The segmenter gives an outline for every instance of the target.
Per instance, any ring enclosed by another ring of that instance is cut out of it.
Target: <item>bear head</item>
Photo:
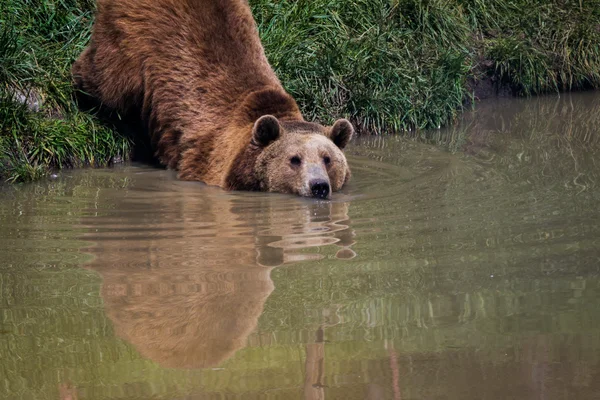
[[[350,179],[350,171],[343,150],[353,136],[354,129],[350,122],[344,119],[339,119],[330,127],[303,121],[281,121],[271,115],[264,115],[254,122],[252,133],[251,146],[261,149],[255,161],[254,170],[262,191],[266,191],[293,194],[324,199],[329,199],[332,192],[340,189]]]

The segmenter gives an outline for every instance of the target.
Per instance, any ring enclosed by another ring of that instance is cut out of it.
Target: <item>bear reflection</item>
[[[113,323],[118,336],[130,343],[145,357],[169,368],[203,368],[217,366],[245,346],[247,337],[255,329],[267,298],[274,289],[270,276],[272,268],[285,263],[319,259],[324,255],[311,253],[307,248],[334,244],[341,247],[337,256],[344,258],[352,257],[353,232],[348,228],[347,203],[320,203],[281,196],[224,194],[207,188],[206,190],[182,191],[159,200],[152,197],[152,192],[134,192],[117,202],[107,224],[107,218],[87,218],[84,223],[89,233],[84,237],[95,245],[86,250],[96,257],[87,267],[97,272],[103,277],[102,294],[107,315]]]

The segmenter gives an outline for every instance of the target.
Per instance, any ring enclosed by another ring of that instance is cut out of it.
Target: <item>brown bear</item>
[[[178,178],[185,180],[196,180],[231,190],[259,190],[328,198],[350,178],[350,171],[342,151],[353,135],[354,128],[346,119],[339,119],[331,128],[305,121],[294,99],[285,91],[268,62],[247,0],[99,0],[96,18],[90,43],[72,67],[75,87],[117,113],[137,116],[148,130],[155,154],[161,163],[178,171]]]

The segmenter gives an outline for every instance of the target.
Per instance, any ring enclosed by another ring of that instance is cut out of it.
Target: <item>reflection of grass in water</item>
[[[256,342],[284,350],[291,343],[299,345],[305,341],[312,342],[316,328],[323,325],[325,332],[325,371],[330,382],[349,373],[355,374],[356,382],[374,382],[373,371],[367,366],[371,363],[387,365],[390,346],[405,358],[436,360],[475,353],[478,364],[511,365],[506,352],[522,352],[527,343],[543,337],[549,350],[545,362],[587,363],[594,365],[599,362],[600,340],[594,339],[599,328],[598,319],[598,280],[594,277],[580,279],[572,278],[541,277],[534,271],[529,271],[518,277],[501,277],[495,280],[483,277],[485,265],[465,261],[457,274],[444,275],[442,265],[419,266],[407,254],[402,258],[384,262],[363,264],[359,261],[338,268],[336,263],[323,261],[311,267],[293,270],[293,265],[273,272],[275,287],[294,288],[293,293],[275,291],[270,298],[260,324]],[[581,357],[582,346],[572,345],[561,347],[564,342],[582,340],[594,350]],[[405,382],[407,390],[416,389],[420,386]],[[439,382],[434,378],[428,383],[434,386]],[[469,259],[472,254],[466,253],[464,258]]]
[[[39,269],[81,265],[93,257],[87,254],[78,251],[90,244],[81,239],[80,219],[93,209],[101,214],[103,209],[95,209],[98,205],[98,187],[113,188],[127,188],[130,178],[109,174],[102,177],[82,173],[76,179],[78,183],[74,184],[68,178],[31,185],[5,187],[0,197],[0,209],[5,217],[0,226],[0,236],[6,239],[9,244],[13,240],[19,247],[10,246],[2,255],[3,262],[15,265],[34,265]],[[110,207],[107,203],[101,206]]]
[[[44,275],[32,271],[25,286],[10,286],[3,280],[2,287],[13,287],[15,295],[12,299],[22,307],[12,307],[11,318],[19,324],[6,324],[12,331],[0,347],[3,362],[0,368],[4,376],[14,382],[9,392],[0,392],[7,397],[20,395],[24,397],[51,398],[61,380],[70,382],[83,389],[87,397],[106,395],[125,398],[135,386],[136,394],[168,399],[173,387],[178,387],[178,393],[227,390],[235,393],[258,391],[268,388],[275,382],[263,377],[277,367],[277,377],[285,376],[289,387],[303,382],[302,369],[297,366],[304,361],[303,343],[312,341],[315,333],[301,316],[313,314],[322,319],[322,308],[332,306],[325,293],[313,302],[293,305],[278,301],[276,297],[262,319],[258,334],[273,338],[271,342],[264,339],[241,351],[221,366],[224,370],[188,371],[164,369],[150,361],[142,359],[129,345],[114,338],[111,325],[104,315],[98,291],[100,283],[97,277],[82,269]],[[388,357],[384,346],[391,343],[403,355],[441,351],[450,346],[458,348],[479,348],[479,358],[505,362],[498,350],[511,346],[531,334],[527,327],[515,330],[517,318],[532,306],[540,306],[539,313],[549,315],[546,311],[559,305],[552,301],[552,293],[545,290],[531,291],[525,286],[520,290],[478,290],[460,295],[456,300],[460,309],[461,323],[442,324],[446,304],[456,304],[452,297],[420,295],[414,287],[423,287],[423,278],[392,286],[385,283],[405,274],[393,274],[374,265],[369,269],[380,272],[376,280],[363,283],[362,293],[368,296],[358,297],[337,314],[343,319],[326,325],[326,375],[332,378],[343,373],[348,364],[360,360],[376,360]],[[598,297],[593,295],[598,286],[595,279],[566,280],[559,284],[566,289],[583,288],[578,312],[553,313],[552,323],[536,324],[536,329],[563,337],[585,333],[596,329]],[[318,267],[313,275],[307,267],[290,281],[276,279],[283,288],[286,283],[298,291],[315,286]],[[581,360],[580,348],[574,347],[567,353],[551,354],[549,361]],[[600,343],[591,337],[586,342],[587,362],[597,362]],[[302,314],[294,321],[278,326],[280,316]],[[364,366],[359,382],[369,381],[368,366]],[[30,283],[37,287],[37,297],[30,296]],[[371,327],[365,322],[365,312],[370,312]],[[313,297],[315,290],[303,292],[306,298]],[[375,288],[372,293],[365,293],[365,287]],[[337,270],[335,277],[345,272]],[[19,385],[18,375],[24,378]],[[248,379],[239,380],[241,374]],[[276,307],[281,314],[273,313]],[[349,290],[341,289],[355,297]]]
[[[596,186],[599,178],[596,160],[600,151],[600,140],[597,134],[597,127],[600,123],[600,98],[592,93],[586,93],[577,96],[545,97],[526,101],[510,102],[504,101],[484,103],[471,115],[466,115],[460,123],[453,127],[439,131],[431,131],[418,134],[419,139],[445,147],[455,153],[467,153],[488,164],[494,165],[497,172],[515,177],[527,177],[549,183],[553,180],[559,181],[577,192],[581,192]]]
[[[580,272],[576,263],[564,272],[565,278],[540,278],[540,271],[526,271],[498,281],[481,279],[487,274],[486,259],[477,259],[478,252],[457,251],[443,260],[462,267],[459,274],[454,270],[444,274],[443,265],[423,249],[418,237],[396,242],[396,247],[390,249],[389,240],[378,240],[373,236],[359,235],[353,248],[360,256],[344,263],[334,258],[335,245],[313,250],[326,257],[316,263],[299,263],[275,269],[271,274],[277,288],[268,300],[256,334],[251,337],[249,346],[224,363],[221,371],[185,371],[165,369],[141,357],[131,346],[115,338],[112,326],[105,316],[99,294],[100,282],[97,276],[70,264],[42,272],[29,268],[1,272],[2,316],[11,318],[0,345],[0,375],[14,383],[8,388],[0,386],[0,397],[53,398],[59,384],[66,381],[84,389],[85,398],[105,396],[126,398],[133,391],[147,398],[171,398],[175,386],[183,395],[200,391],[257,392],[281,384],[281,378],[271,379],[264,376],[285,377],[288,387],[301,385],[303,379],[304,343],[312,342],[317,326],[325,325],[326,375],[331,383],[357,360],[381,360],[389,356],[384,347],[391,342],[401,354],[440,352],[451,346],[479,350],[478,358],[505,362],[496,350],[518,344],[533,332],[525,325],[533,313],[540,316],[536,329],[554,336],[572,337],[597,331],[598,283],[596,277],[568,278]],[[80,184],[72,186],[60,181],[43,185],[18,187],[13,190],[34,190],[35,200],[30,204],[14,204],[29,211],[35,208],[38,215],[52,217],[38,221],[48,225],[61,220],[74,227],[85,210],[97,205],[98,212],[118,205],[98,194],[98,187],[127,188],[128,180],[97,172],[79,176]],[[585,343],[588,360],[597,360],[600,344],[594,337]],[[361,372],[359,382],[369,381],[372,370],[364,363],[352,370]],[[581,348],[574,345],[559,361],[578,359]],[[509,253],[497,251],[494,255],[500,263],[509,260]],[[72,203],[60,202],[64,208],[51,198],[69,197]],[[554,297],[557,292],[572,291],[572,296]],[[69,229],[62,240],[78,233]],[[457,307],[458,313],[448,309],[448,305]]]

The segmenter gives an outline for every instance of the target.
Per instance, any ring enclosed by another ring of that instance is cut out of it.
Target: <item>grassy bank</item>
[[[70,70],[71,64],[87,43],[93,18],[94,0],[60,0],[53,1],[5,0],[0,3],[0,176],[3,180],[22,181],[34,179],[44,176],[52,169],[68,166],[107,165],[116,157],[126,156],[129,152],[129,144],[127,140],[101,124],[93,116],[79,111],[72,99],[72,90],[70,82]]]
[[[350,118],[363,133],[382,133],[438,127],[452,121],[465,103],[499,89],[518,95],[598,87],[600,81],[600,1],[500,0],[310,0],[250,0],[269,59],[286,87],[297,99],[307,118],[330,122],[331,118],[343,115]],[[128,156],[130,143],[89,115],[79,112],[73,102],[68,68],[88,41],[95,1],[89,0],[5,0],[0,6],[0,177],[14,181],[26,180],[45,175],[50,168],[88,164],[105,165],[115,156]]]

